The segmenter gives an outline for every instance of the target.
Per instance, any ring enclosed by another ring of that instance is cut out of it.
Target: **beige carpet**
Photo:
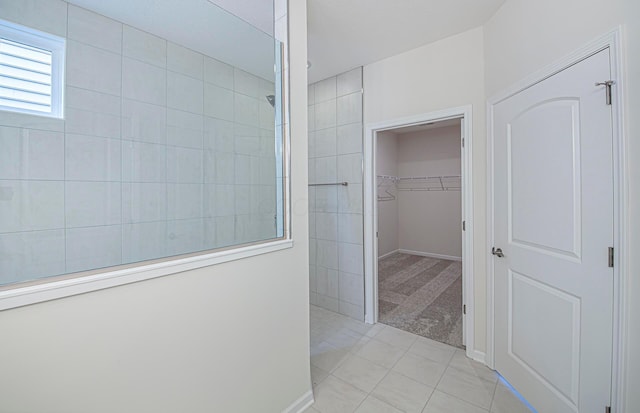
[[[399,253],[395,253],[380,260],[378,266],[379,322],[454,346],[462,348],[462,269],[461,262],[438,259]]]

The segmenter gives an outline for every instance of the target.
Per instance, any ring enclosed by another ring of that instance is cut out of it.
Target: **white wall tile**
[[[205,117],[204,126],[204,147],[207,148],[214,149],[218,152],[234,152],[234,139],[235,135],[233,122],[223,120],[209,117]]]
[[[215,219],[216,229],[216,243],[218,248],[229,246],[233,244],[235,239],[235,223],[233,218],[225,217],[219,217]]]
[[[339,313],[360,321],[364,321],[364,306],[359,306],[343,301],[339,301]],[[376,400],[378,399],[373,399]]]
[[[67,38],[75,40],[116,53],[120,54],[122,49],[122,34],[123,26],[121,23],[85,9],[70,4],[68,10],[68,29]]]
[[[317,237],[316,230],[317,229],[316,222],[316,212],[311,212],[313,211],[310,207],[309,217],[308,222],[309,220],[309,237],[311,238],[315,238]]]
[[[203,150],[190,148],[176,147],[169,146],[167,149],[167,182],[172,183],[203,183]]]
[[[167,184],[167,215],[169,220],[179,220],[201,218],[203,215],[203,184]]]
[[[0,10],[2,10],[2,18],[11,21],[40,30],[60,36],[65,37],[67,33],[67,2],[58,0],[22,0],[18,1],[12,0],[0,0]]]
[[[10,232],[43,230],[64,228],[64,183],[59,181],[18,181],[0,180],[0,233]]]
[[[259,104],[258,99],[240,94],[235,92],[234,97],[234,118],[235,122],[244,125],[248,125],[256,127],[260,127]]]
[[[119,96],[121,91],[122,81],[121,73],[122,57],[118,54],[94,47],[72,40],[67,40],[66,70],[67,85],[79,87],[109,94]]]
[[[122,182],[166,182],[166,146],[154,144],[130,141],[122,141]]]
[[[316,83],[315,84],[315,103],[325,102],[329,100],[336,99],[337,84],[336,77],[332,77]]]
[[[102,93],[86,89],[69,86],[66,87],[65,103],[68,108],[72,108],[118,116],[120,115],[121,104],[121,100],[119,96],[115,96],[110,94]]]
[[[260,145],[260,130],[255,127],[243,125],[235,125],[235,153],[255,156],[259,156],[261,148]]]
[[[235,184],[246,185],[251,184],[252,176],[252,157],[245,155],[238,155],[240,154],[234,156],[235,168]]]
[[[339,294],[339,282],[338,271],[333,269],[329,269],[321,266],[316,266],[316,284],[317,293],[326,296],[334,298],[338,298]]]
[[[237,215],[247,215],[252,213],[251,206],[252,206],[251,193],[251,185],[235,185],[235,209],[234,213]]]
[[[317,212],[316,215],[316,238],[325,240],[338,241],[338,213],[325,213]]]
[[[118,182],[87,182],[67,181],[65,184],[65,223],[67,228],[121,224],[122,220],[121,184]]]
[[[195,148],[203,148],[203,130],[204,116],[172,109],[167,109],[167,143],[171,145]]]
[[[259,104],[259,124],[260,128],[273,130],[276,124],[276,120],[275,118],[276,114],[275,109],[271,105],[266,99],[262,100],[263,99],[258,98]]]
[[[341,193],[346,189],[343,187],[316,187],[316,210],[319,212],[338,212],[338,189]]]
[[[339,276],[339,300],[350,303],[360,307],[364,307],[364,276],[362,275],[352,274],[340,271]]]
[[[338,243],[334,241],[319,240],[319,238],[316,242],[317,248],[317,256],[316,258],[318,266],[322,266],[331,269],[338,269]]]
[[[216,229],[216,218],[204,218],[203,231],[203,249],[208,249],[206,250],[217,248]]]
[[[235,183],[235,155],[232,153],[221,153],[215,152],[215,182],[219,184],[231,184]]]
[[[67,272],[70,273],[87,270],[114,266],[122,263],[122,227],[118,225],[116,226],[108,226],[68,229],[66,232],[66,242]]]
[[[339,271],[359,275],[363,275],[363,249],[362,245],[343,243],[339,243],[338,247],[339,253]]]
[[[315,105],[313,105],[308,107],[308,131],[311,132],[316,130],[315,113]]]
[[[362,161],[362,154],[350,154],[348,155],[340,155],[337,159],[337,176],[338,181],[344,181],[355,184],[359,184],[362,183],[363,166]]]
[[[128,224],[123,226],[123,263],[128,263],[154,259],[166,256],[167,232],[167,224],[164,220],[159,222],[152,222]]]
[[[337,98],[337,125],[344,125],[354,123],[362,123],[363,119],[362,104],[362,94],[359,92]]]
[[[168,255],[178,255],[202,250],[204,248],[203,244],[204,228],[202,219],[194,219],[190,220],[185,220],[169,221],[167,224],[167,231],[168,235],[167,248]]]
[[[227,64],[212,58],[205,56],[204,69],[204,78],[207,83],[210,83],[226,89],[233,90],[234,86],[234,70],[233,66]]]
[[[166,143],[167,139],[167,111],[165,107],[123,98],[122,109],[122,139],[151,143],[162,144]]]
[[[363,244],[363,218],[362,214],[338,214],[338,241],[355,244]]]
[[[121,117],[102,113],[73,108],[67,108],[65,111],[66,133],[82,134],[96,136],[119,139],[121,135]]]
[[[357,68],[352,70],[341,74],[337,76],[337,95],[338,97],[361,91],[363,86],[362,81],[362,67]]]
[[[351,184],[346,187],[342,187],[338,194],[338,212],[345,213],[362,213],[362,186],[359,184]]]
[[[315,84],[312,84],[308,86],[308,106],[315,104]]]
[[[315,157],[320,157],[335,156],[337,146],[336,141],[337,137],[336,132],[336,128],[334,127],[332,128],[323,129],[315,132],[315,144],[314,153]]]
[[[167,46],[167,69],[176,72],[201,80],[203,79],[204,61],[204,56],[201,54],[192,50],[168,41]]]
[[[67,180],[84,181],[119,181],[121,177],[121,144],[120,140],[111,139],[82,135],[66,134],[65,145],[65,176]]]
[[[310,265],[317,265],[317,243],[316,239],[310,239],[309,242],[309,261]]]
[[[193,113],[202,115],[204,106],[204,101],[203,90],[204,84],[202,80],[195,79],[191,77],[172,72],[167,72],[167,107]]]
[[[335,183],[337,179],[337,166],[336,157],[330,156],[331,157],[316,158],[315,178],[318,183]]]
[[[314,265],[310,265],[309,268],[309,289],[310,293],[316,293],[317,289],[317,267]]]
[[[336,99],[314,104],[315,114],[315,131],[336,126],[336,112],[337,108]]]
[[[167,59],[167,42],[163,39],[127,25],[123,26],[123,55],[132,58],[157,66],[165,68]]]
[[[166,105],[167,97],[167,90],[165,86],[167,81],[167,74],[166,70],[153,65],[129,58],[124,58],[122,65],[122,81],[123,97],[162,106]]]
[[[135,223],[166,220],[167,216],[167,188],[165,183],[122,183],[122,218],[124,223]]]
[[[321,307],[330,311],[337,312],[339,311],[339,303],[337,299],[322,295],[318,294],[317,295],[317,305]]]
[[[64,179],[64,137],[62,133],[46,131],[4,127],[0,127],[0,173],[0,179],[24,179],[57,180]]]
[[[230,121],[234,121],[234,91],[210,84],[205,84],[204,89],[204,114],[207,116]]]
[[[260,97],[259,94],[260,91],[259,86],[259,78],[238,68],[234,68],[234,91],[238,93],[256,98]]]
[[[65,247],[64,230],[58,230],[24,232],[0,234],[0,285],[58,275],[65,273]]]
[[[337,151],[338,155],[356,153],[362,153],[363,129],[360,123],[345,125],[337,127]]]

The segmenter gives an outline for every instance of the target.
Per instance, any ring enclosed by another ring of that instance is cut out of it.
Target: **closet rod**
[[[343,186],[348,186],[348,182],[338,182],[336,183],[320,183],[310,184],[307,186],[332,186],[336,185]]]

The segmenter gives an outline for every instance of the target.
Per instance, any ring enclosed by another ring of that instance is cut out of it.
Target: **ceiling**
[[[308,71],[310,84],[356,67],[365,65],[465,31],[483,25],[506,0],[325,0],[308,0],[308,58],[312,65]]]

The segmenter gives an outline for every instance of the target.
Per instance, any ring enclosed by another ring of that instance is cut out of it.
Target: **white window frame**
[[[51,112],[45,112],[14,107],[12,106],[0,105],[0,110],[4,111],[62,119],[64,115],[64,70],[66,43],[64,38],[3,20],[0,20],[0,37],[4,38],[11,41],[23,44],[39,49],[50,51],[52,55],[51,74]]]

